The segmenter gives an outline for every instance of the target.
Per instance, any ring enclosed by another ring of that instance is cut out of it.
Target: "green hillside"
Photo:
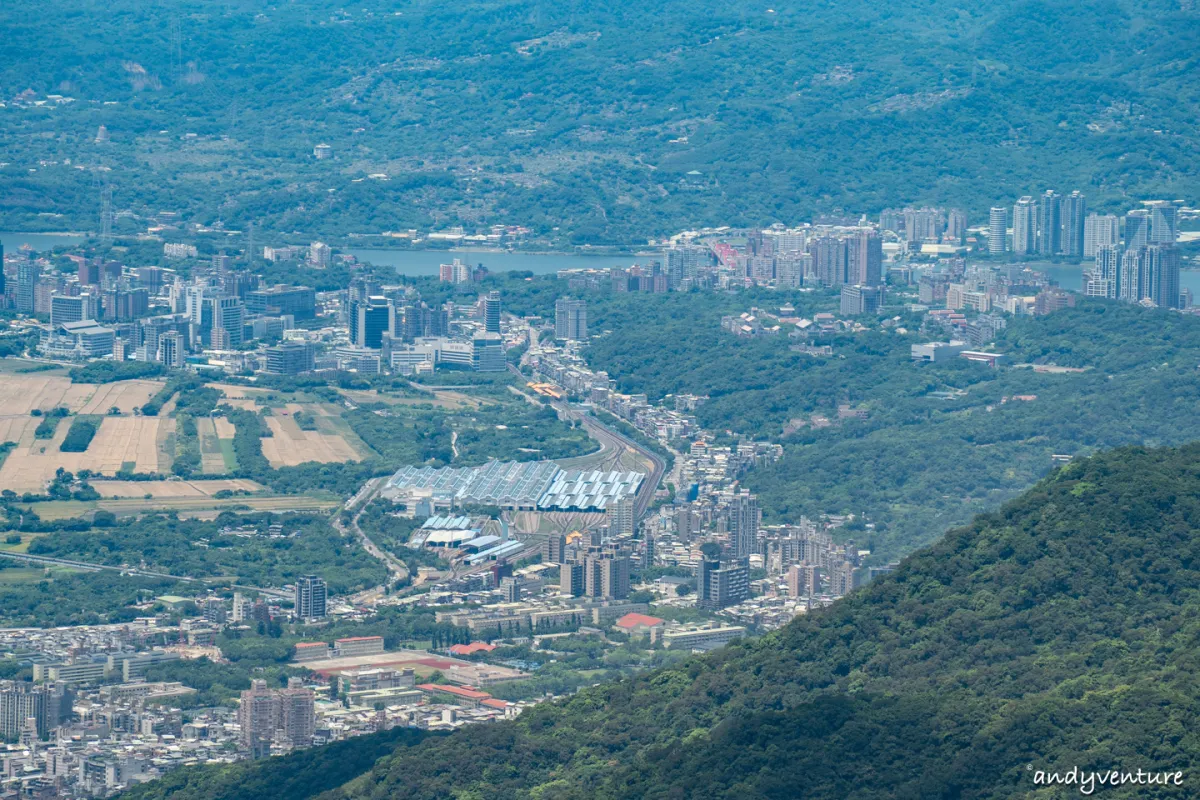
[[[978,223],[992,203],[1047,186],[1086,191],[1094,206],[1123,207],[1144,196],[1194,197],[1200,142],[1194,123],[1200,84],[1195,49],[1200,10],[1192,0],[1087,0],[1066,6],[1040,0],[966,4],[932,0],[766,3],[664,0],[622,3],[467,0],[457,3],[209,0],[180,4],[122,0],[11,0],[0,7],[0,203],[0,229],[97,229],[101,184],[112,184],[115,207],[136,215],[118,220],[118,230],[140,228],[139,216],[177,210],[188,221],[332,235],[448,225],[525,224],[569,242],[632,242],[692,225],[751,225],[843,210],[854,215],[912,201],[963,206]],[[315,161],[313,147],[330,144],[335,158]],[[111,135],[107,145],[93,142],[102,123]]]
[[[1197,636],[1200,632],[1200,444],[1175,450],[1131,448],[1112,451],[1065,466],[1018,498],[905,560],[895,572],[771,635],[692,660],[682,667],[584,691],[564,702],[538,707],[513,722],[474,727],[396,750],[365,775],[322,796],[328,800],[356,798],[878,798],[989,798],[1069,796],[1075,789],[1034,789],[1037,772],[1183,771],[1183,786],[1104,788],[1105,797],[1194,797],[1194,771],[1200,752]],[[214,773],[201,771],[129,792],[133,798],[238,798],[235,776],[260,764],[223,768],[225,791],[210,791]]]
[[[614,375],[622,392],[645,393],[656,401],[669,393],[694,393],[711,398],[696,411],[703,429],[783,442],[784,459],[749,471],[744,483],[759,495],[768,523],[795,522],[801,515],[860,514],[876,526],[872,532],[848,530],[884,562],[904,555],[1023,491],[1051,470],[1054,454],[1078,455],[1129,444],[1178,445],[1200,439],[1200,318],[1109,302],[1080,300],[1078,307],[1043,316],[1013,318],[993,346],[1014,364],[1052,364],[1086,371],[1051,375],[1013,368],[993,370],[957,359],[947,364],[913,364],[911,344],[944,338],[942,331],[919,332],[919,319],[904,319],[910,334],[875,331],[821,336],[820,343],[834,346],[832,358],[793,353],[788,337],[744,338],[720,330],[720,316],[794,302],[799,314],[811,315],[823,298],[816,294],[778,295],[760,292],[734,295],[612,295],[588,300],[594,328],[619,333],[594,340],[587,354],[592,367]],[[838,407],[845,403],[865,412],[867,420],[838,420]],[[825,428],[808,423],[815,414],[836,422]]]

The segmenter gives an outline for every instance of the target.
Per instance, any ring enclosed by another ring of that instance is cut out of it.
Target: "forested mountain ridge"
[[[570,243],[630,243],[695,225],[788,223],[841,209],[853,215],[911,202],[965,207],[980,222],[991,204],[1047,187],[1088,192],[1092,206],[1118,208],[1146,196],[1186,197],[1196,184],[1200,137],[1192,124],[1199,95],[1194,47],[1200,10],[1191,0],[1087,0],[1069,5],[1024,0],[962,5],[943,0],[782,4],[665,0],[625,3],[466,0],[457,3],[207,0],[182,5],[138,0],[13,0],[0,7],[0,99],[0,229],[96,229],[100,184],[112,184],[115,208],[143,215],[179,210],[185,220],[327,235],[450,225],[522,224]],[[315,161],[313,147],[330,144],[335,158]],[[109,142],[94,142],[100,124],[108,128]]]
[[[712,797],[863,798],[880,796],[986,798],[1038,796],[1034,774],[1069,770],[1184,771],[1184,786],[1159,788],[1156,797],[1192,797],[1200,743],[1194,732],[1200,719],[1200,536],[1200,444],[1176,449],[1124,448],[1070,463],[1019,497],[908,558],[896,570],[829,607],[799,618],[781,631],[692,660],[681,667],[583,691],[564,702],[536,707],[513,722],[473,727],[394,751],[363,776],[323,795],[325,799],[454,797],[657,798]],[[208,792],[219,772],[200,770],[170,784],[172,798],[256,796],[231,791]],[[165,797],[161,783],[133,789],[130,797]],[[1137,787],[1106,789],[1109,796],[1133,797]]]

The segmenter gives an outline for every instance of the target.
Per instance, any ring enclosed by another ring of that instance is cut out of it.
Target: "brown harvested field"
[[[33,439],[32,428],[27,427],[19,446],[8,456],[0,470],[0,486],[18,492],[41,492],[60,466],[71,473],[86,469],[99,474],[115,474],[127,463],[132,462],[136,472],[159,472],[158,433],[160,425],[166,421],[155,417],[108,416],[104,418],[87,451],[80,453],[62,453],[60,446],[71,426],[71,419],[62,420],[52,440]]]
[[[228,439],[232,440],[235,436],[236,432],[236,426],[225,417],[218,417],[213,419],[217,436],[221,439]]]
[[[107,474],[115,474],[127,463],[135,463],[134,472],[149,473],[159,471],[157,438],[162,419],[155,417],[106,416],[87,451],[81,455],[89,457],[97,466],[88,466],[92,471]]]
[[[34,373],[27,375],[7,375],[0,383],[0,415],[11,416],[28,415],[34,409],[47,411],[59,406],[66,406],[72,413],[105,414],[114,406],[127,414],[145,404],[162,386],[161,382],[145,380],[122,381],[108,384],[74,384],[66,377],[44,373]]]
[[[95,391],[91,394],[86,402],[77,412],[72,408],[73,412],[83,414],[107,414],[112,407],[116,407],[124,414],[131,414],[135,408],[139,409],[163,387],[161,382],[142,380],[115,382],[94,387]],[[90,386],[85,383],[78,386]]]
[[[0,443],[11,442],[21,443],[26,432],[31,437],[40,420],[29,416],[14,416],[6,417],[0,416]]]
[[[266,422],[273,435],[261,439],[263,454],[273,467],[292,466],[307,462],[332,463],[362,460],[360,454],[340,435],[300,429],[291,415],[267,417]]]
[[[60,466],[73,473],[83,468],[82,461],[86,453],[60,453],[59,448],[71,424],[68,419],[59,424],[53,439],[34,439],[32,429],[28,430],[21,444],[9,454],[0,470],[0,488],[9,489],[18,493],[31,492],[40,493],[53,477]]]
[[[92,481],[92,485],[104,499],[119,498],[144,498],[148,493],[154,498],[195,498],[210,497],[221,490],[260,492],[267,491],[262,485],[248,479],[220,479],[214,480],[180,481],[120,481],[116,480]]]

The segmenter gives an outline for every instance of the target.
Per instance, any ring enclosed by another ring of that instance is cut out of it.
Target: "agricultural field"
[[[74,383],[56,371],[19,372],[7,361],[0,384],[0,442],[13,442],[17,445],[0,467],[0,486],[18,492],[41,492],[60,467],[72,472],[86,469],[103,474],[114,474],[124,468],[148,472],[169,470],[172,462],[161,451],[160,442],[173,431],[173,419],[133,416],[162,386],[160,382],[149,380],[133,380],[102,384]],[[41,419],[30,414],[35,410],[44,413],[60,407],[68,409],[73,415],[103,418],[96,433],[85,452],[62,452],[60,448],[71,427],[71,421],[64,420],[50,439],[36,439],[33,433]],[[108,414],[112,408],[120,410],[120,416]]]
[[[152,417],[108,416],[103,418],[103,422],[86,452],[78,455],[87,456],[91,460],[80,467],[104,474],[114,474],[123,470],[140,473],[169,472],[169,465],[160,466],[158,443],[160,429],[168,420]]]
[[[215,418],[203,417],[196,420],[196,426],[201,458],[201,473],[208,475],[216,475],[228,473],[236,469],[237,464],[233,449],[234,426],[226,419],[222,417]]]
[[[209,383],[207,385],[222,392],[224,396],[221,402],[236,408],[252,411],[257,411],[261,406],[268,404],[268,397],[275,393],[270,390],[258,389],[234,384],[216,383]]]
[[[33,438],[33,432],[41,420],[27,415],[25,416],[0,416],[0,442],[22,442],[27,430],[29,437]]]
[[[247,479],[187,480],[142,481],[95,480],[90,483],[104,499],[144,498],[148,495],[152,498],[197,498],[212,497],[218,492],[223,491],[259,493],[266,492],[266,488],[256,482]]]
[[[32,425],[26,425],[17,446],[0,467],[0,486],[19,493],[42,491],[60,467],[74,473],[87,469],[96,474],[113,475],[121,471],[152,473],[169,471],[171,465],[161,463],[159,442],[161,429],[165,426],[173,426],[173,420],[156,417],[104,416],[91,443],[84,452],[62,452],[61,447],[72,426],[64,423],[59,426],[52,439],[34,439]]]
[[[29,416],[31,411],[37,409],[44,412],[60,406],[66,407],[74,414],[107,414],[111,408],[117,408],[124,414],[131,414],[147,402],[162,386],[161,382],[149,380],[133,380],[102,384],[72,383],[68,377],[47,372],[37,372],[28,374],[7,374],[0,383],[0,417],[17,416]]]
[[[363,460],[370,452],[340,416],[336,407],[323,404],[288,403],[264,420],[272,435],[261,439],[263,456],[267,458],[272,467],[293,466],[307,462],[338,463]],[[305,420],[304,427],[298,419]]]
[[[40,502],[21,507],[31,510],[44,520],[50,521],[79,518],[100,510],[111,512],[119,517],[135,516],[151,512],[173,512],[182,518],[213,519],[223,511],[246,512],[268,511],[282,513],[295,511],[326,512],[340,505],[342,499],[331,495],[292,495],[260,494],[222,498],[201,494],[158,494],[166,490],[159,488],[170,481],[131,482],[151,486],[151,490],[140,495],[111,499],[104,481],[93,485],[106,497],[96,501],[82,501],[72,500]],[[143,496],[147,493],[153,494],[149,499]],[[201,481],[195,483],[216,483]]]

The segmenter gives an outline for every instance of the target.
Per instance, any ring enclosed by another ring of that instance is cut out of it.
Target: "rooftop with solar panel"
[[[397,503],[410,504],[422,503],[437,509],[460,508],[464,506],[492,506],[521,511],[564,511],[603,512],[623,497],[635,497],[645,478],[644,473],[629,471],[565,470],[552,462],[503,462],[495,461],[479,467],[459,468],[404,467],[389,479],[382,492],[383,496]]]

